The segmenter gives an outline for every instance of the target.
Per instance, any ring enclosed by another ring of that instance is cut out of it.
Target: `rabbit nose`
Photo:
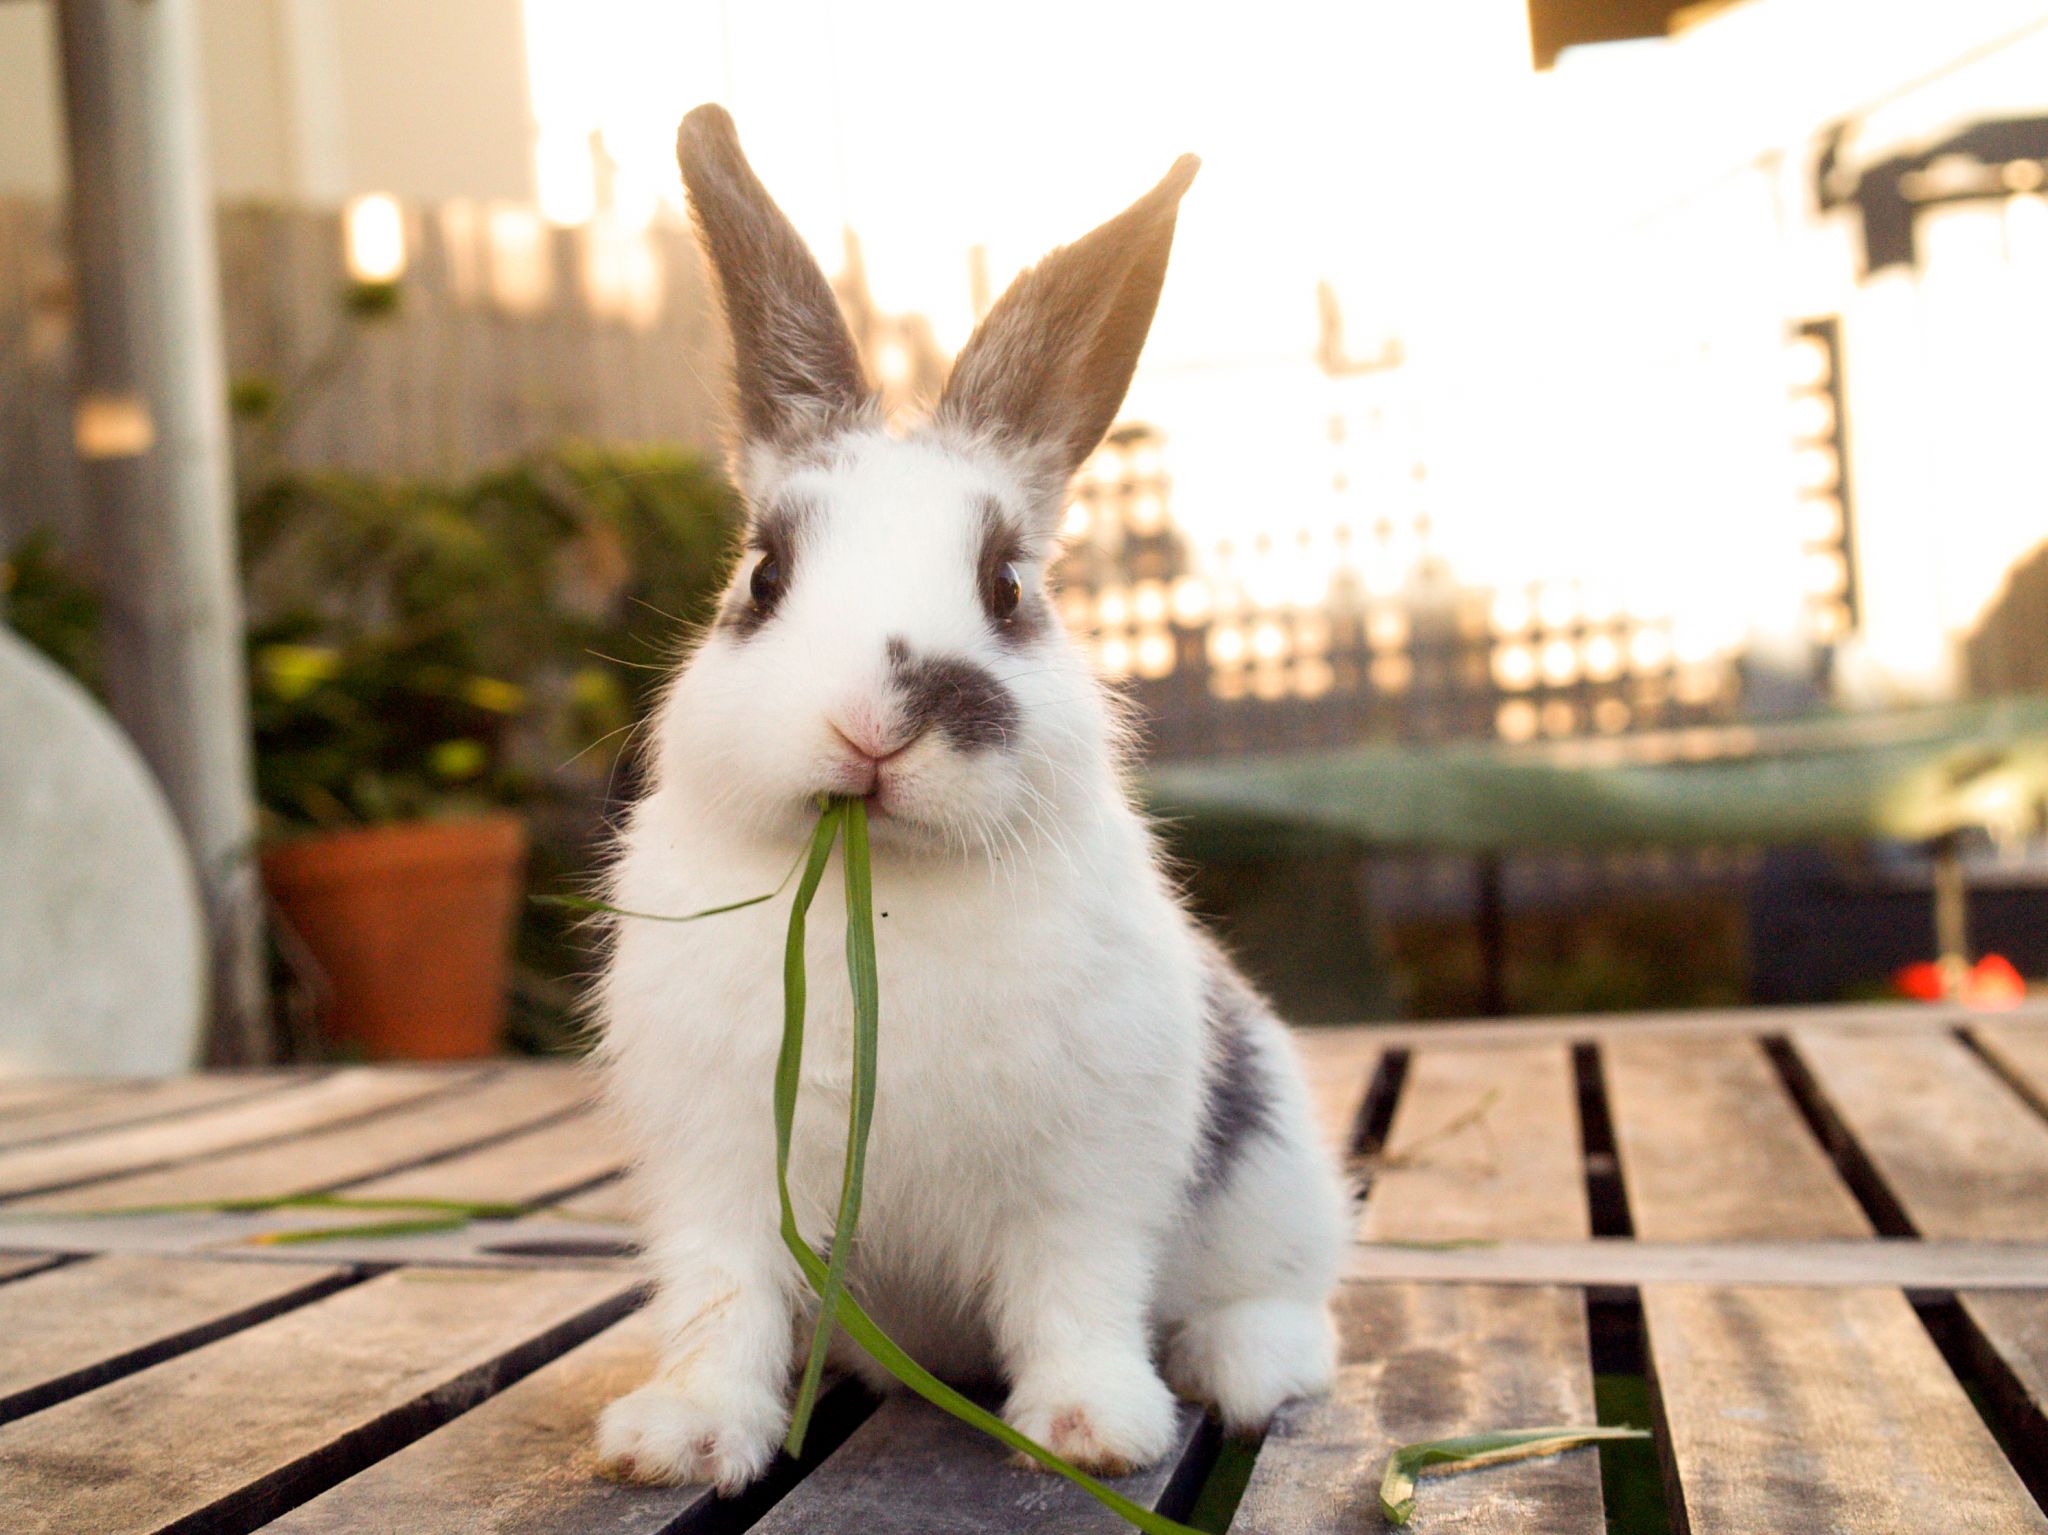
[[[922,730],[898,731],[891,737],[875,727],[828,720],[828,726],[841,745],[857,758],[877,767],[898,756],[912,745],[922,734]]]

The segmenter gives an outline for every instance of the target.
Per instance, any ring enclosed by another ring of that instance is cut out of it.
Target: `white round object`
[[[189,1069],[198,1059],[206,993],[205,938],[200,895],[184,842],[156,781],[131,744],[89,694],[38,653],[0,626],[0,923],[0,1074],[156,1074]]]

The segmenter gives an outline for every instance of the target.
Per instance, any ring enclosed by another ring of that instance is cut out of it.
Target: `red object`
[[[1960,1000],[1973,1007],[1996,1009],[2016,1006],[2026,998],[2026,982],[2010,961],[1998,954],[1987,954],[1964,974]],[[1912,1000],[1941,1002],[1947,995],[1941,966],[1935,962],[1918,962],[1903,967],[1893,974],[1892,983],[1897,994]]]
[[[1945,993],[1940,967],[1935,962],[1917,962],[1900,968],[1893,976],[1893,987],[1898,994],[1908,999],[1923,1001],[1941,1001]]]
[[[525,828],[517,817],[506,815],[447,822],[418,822],[322,835],[281,845],[263,855],[264,877],[284,920],[309,951],[320,972],[322,1025],[335,1043],[359,1048],[368,1059],[447,1059],[489,1055],[501,1044],[510,961],[510,940],[526,850]]]
[[[1983,957],[1971,971],[1965,989],[1965,999],[1975,1006],[1999,1008],[2016,1006],[2026,998],[2026,982],[2010,961],[1999,955],[1991,954]]]

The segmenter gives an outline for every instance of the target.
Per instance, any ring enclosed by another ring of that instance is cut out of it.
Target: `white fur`
[[[678,914],[760,893],[781,879],[847,764],[833,727],[889,733],[894,719],[885,644],[980,663],[1017,695],[1020,725],[1003,747],[964,754],[930,733],[889,764],[873,859],[881,1012],[878,1099],[851,1284],[864,1305],[917,1359],[945,1375],[1002,1377],[1012,1423],[1062,1453],[1103,1470],[1151,1461],[1169,1448],[1174,1410],[1156,1355],[1184,1394],[1215,1402],[1232,1428],[1261,1424],[1284,1398],[1323,1386],[1333,1365],[1326,1305],[1342,1247],[1343,1207],[1334,1171],[1317,1147],[1298,1066],[1281,1027],[1262,1020],[1255,1046],[1273,1097],[1270,1127],[1248,1140],[1222,1187],[1194,1197],[1205,1054],[1203,940],[1179,905],[1118,776],[1115,718],[1101,690],[1055,620],[1022,650],[998,641],[976,597],[977,497],[992,496],[1050,528],[1053,512],[998,452],[928,432],[905,439],[865,430],[807,466],[753,465],[755,505],[795,492],[815,506],[780,610],[752,636],[714,629],[669,692],[657,719],[651,792],[632,811],[608,896],[627,910]],[[764,1470],[785,1427],[795,1341],[806,1334],[808,1292],[778,1237],[770,1096],[779,1033],[786,898],[693,924],[620,921],[599,997],[610,1093],[636,1145],[664,1358],[654,1381],[608,1408],[599,1427],[602,1458],[627,1475],[739,1487]],[[810,916],[808,1033],[790,1179],[801,1228],[814,1245],[828,1240],[844,1164],[851,1029],[838,856]],[[1043,582],[1044,546],[1033,551],[1026,589]]]

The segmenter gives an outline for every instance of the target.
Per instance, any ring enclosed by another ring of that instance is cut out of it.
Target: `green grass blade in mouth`
[[[1406,1525],[1415,1510],[1417,1477],[1429,1469],[1462,1470],[1545,1456],[1601,1440],[1649,1438],[1647,1431],[1624,1427],[1592,1426],[1554,1426],[1497,1431],[1409,1444],[1396,1449],[1387,1462],[1379,1494],[1382,1514],[1391,1525]]]
[[[788,923],[783,966],[784,1028],[777,1060],[773,1097],[777,1187],[783,1241],[800,1262],[816,1257],[804,1242],[796,1220],[788,1184],[788,1170],[794,1115],[800,1082],[806,1003],[805,935],[807,917],[846,813],[842,803],[832,801],[822,810],[807,853]],[[791,1454],[799,1454],[815,1402],[815,1384],[808,1400],[800,1387],[786,1443]]]
[[[866,1155],[874,1108],[878,1049],[879,999],[866,807],[859,799],[843,802],[843,869],[847,913],[845,947],[853,1010],[853,1045],[848,1138],[840,1202],[815,1332],[799,1389],[790,1434],[792,1445],[800,1446],[819,1387],[861,1206]]]

